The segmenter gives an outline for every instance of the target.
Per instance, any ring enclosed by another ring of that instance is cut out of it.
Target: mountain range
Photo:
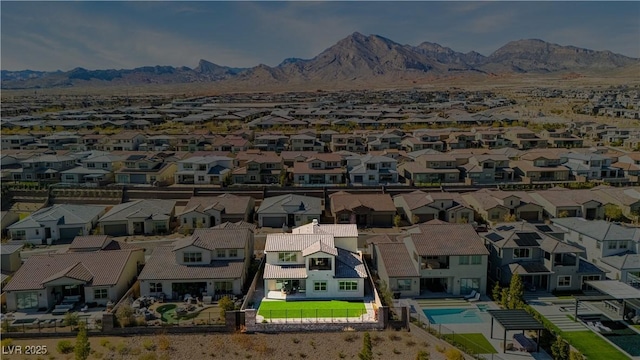
[[[214,82],[228,84],[262,85],[267,84],[324,84],[329,83],[407,80],[474,74],[489,76],[504,74],[555,73],[559,72],[576,73],[618,69],[640,65],[640,59],[613,53],[609,51],[598,51],[569,46],[563,46],[536,39],[528,39],[509,42],[488,56],[475,52],[461,53],[435,43],[424,42],[416,46],[403,45],[378,35],[366,36],[357,32],[343,39],[311,59],[287,58],[274,68],[261,64],[251,68],[236,68],[218,65],[201,59],[197,67],[148,66],[131,69],[88,70],[80,67],[69,71],[46,72],[29,70],[19,71],[1,71],[1,88],[6,89],[16,89],[110,85],[170,84]]]

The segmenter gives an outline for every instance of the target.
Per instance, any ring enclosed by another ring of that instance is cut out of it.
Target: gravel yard
[[[89,359],[160,360],[229,359],[302,359],[315,360],[344,359],[358,359],[358,353],[362,347],[363,332],[346,331],[334,333],[260,334],[210,334],[170,335],[115,337],[90,337],[92,353]],[[424,332],[412,328],[412,332],[396,331],[371,332],[374,359],[394,360],[415,359],[418,352],[424,349],[431,354],[431,359],[446,359],[440,351],[451,347]],[[73,354],[61,354],[55,349],[59,339],[39,339],[37,340],[13,340],[12,345],[47,345],[48,353],[43,359],[74,359]],[[33,355],[5,355],[2,359],[36,359]],[[66,339],[74,343],[76,339]]]

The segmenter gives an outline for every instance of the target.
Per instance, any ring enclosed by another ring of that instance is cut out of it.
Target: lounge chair
[[[466,300],[469,302],[476,302],[480,300],[481,295],[480,293],[476,293],[475,296],[469,299]]]
[[[528,338],[523,334],[516,334],[513,336],[514,342],[514,347],[519,350],[522,351],[532,352],[536,350],[536,344],[532,339]]]
[[[611,332],[612,331],[611,328],[608,327],[603,325],[602,322],[598,321],[595,323],[595,327],[597,327],[599,329],[603,330],[607,332]]]
[[[468,299],[467,300],[472,298],[476,296],[477,292],[478,291],[474,290],[469,294],[464,296],[464,299]]]

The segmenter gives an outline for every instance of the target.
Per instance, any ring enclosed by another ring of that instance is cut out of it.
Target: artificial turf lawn
[[[577,332],[563,332],[562,337],[566,339],[569,343],[589,359],[626,360],[630,358],[594,333],[590,331],[579,331]]]
[[[445,335],[444,337],[454,342],[463,346],[470,351],[476,354],[484,354],[497,353],[496,349],[492,346],[483,334],[479,333],[464,333],[466,334]]]
[[[311,318],[320,317],[325,318],[334,317],[359,317],[366,312],[365,307],[363,302],[353,302],[330,300],[332,301],[263,301],[259,308],[258,314],[268,319],[287,318]]]

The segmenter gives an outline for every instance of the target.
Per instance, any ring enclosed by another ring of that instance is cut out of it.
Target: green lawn
[[[564,332],[561,336],[564,338],[584,355],[589,359],[626,360],[630,358],[594,333],[590,331],[579,331],[577,332]]]
[[[633,327],[639,330],[640,330],[640,325],[632,325]]]
[[[451,341],[461,345],[473,353],[478,354],[488,354],[497,353],[496,349],[492,346],[483,334],[479,333],[464,333],[466,334],[445,335],[444,337]]]
[[[331,317],[359,317],[366,312],[365,307],[363,302],[353,302],[330,300],[332,301],[263,301],[259,307],[258,314],[268,319],[287,318],[311,318],[320,317],[324,318]]]

